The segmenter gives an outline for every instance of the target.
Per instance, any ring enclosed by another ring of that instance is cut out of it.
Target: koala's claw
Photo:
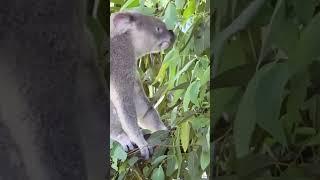
[[[128,137],[126,136],[128,135],[122,134],[118,136],[116,140],[120,143],[123,149],[127,152],[130,150],[134,149],[134,147],[132,143]]]
[[[133,149],[134,148],[133,144],[129,141],[125,142],[122,142],[120,143],[125,151],[128,152],[128,151]]]
[[[151,153],[149,147],[142,147],[144,148],[140,149],[141,157],[142,155],[143,159],[148,160],[149,159],[152,152]]]
[[[153,147],[151,146],[145,146],[141,148],[138,149],[140,149],[140,153],[143,158],[143,159],[148,160],[153,153]]]

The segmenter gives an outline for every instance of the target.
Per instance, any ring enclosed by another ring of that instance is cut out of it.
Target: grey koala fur
[[[27,1],[9,0],[2,0],[0,7],[0,151],[0,179],[11,180],[94,180],[109,178],[106,166],[106,149],[108,118],[107,106],[106,83],[102,80],[95,62],[95,53],[88,33],[85,28],[86,5],[84,0],[31,0]]]
[[[110,20],[110,30],[111,34],[110,51],[111,60],[110,65],[111,72],[110,77],[110,92],[111,96],[110,115],[111,138],[119,142],[125,150],[132,149],[133,147],[131,142],[135,143],[139,148],[142,156],[146,159],[148,159],[152,149],[145,140],[141,131],[140,127],[148,129],[152,132],[167,129],[161,120],[158,113],[153,107],[146,96],[139,78],[136,73],[136,69],[137,59],[145,54],[158,52],[167,48],[173,44],[175,38],[173,32],[168,30],[163,22],[154,17],[142,15],[136,12],[122,12],[111,15]]]

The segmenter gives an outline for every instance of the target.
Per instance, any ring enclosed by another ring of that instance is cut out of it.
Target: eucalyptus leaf
[[[152,180],[164,180],[165,178],[164,172],[162,166],[158,166],[160,167],[155,169],[154,170],[151,177]]]
[[[189,145],[190,135],[190,126],[188,121],[185,122],[180,125],[180,136],[182,147],[185,153],[187,150]]]

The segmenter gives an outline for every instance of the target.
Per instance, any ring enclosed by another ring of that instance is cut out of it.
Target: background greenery
[[[140,159],[138,148],[128,153],[124,152],[119,144],[115,142],[110,143],[110,151],[112,171],[111,175],[112,179],[149,179],[157,180],[168,179],[188,179],[192,180],[205,179],[209,172],[210,153],[209,152],[209,133],[210,121],[209,106],[210,96],[209,92],[210,66],[209,58],[210,52],[210,30],[209,1],[201,0],[127,0],[110,0],[110,11],[115,12],[128,9],[134,9],[146,15],[151,15],[161,18],[166,24],[168,28],[174,30],[177,39],[173,48],[163,53],[151,56],[147,56],[139,60],[138,67],[147,94],[155,105],[162,119],[169,128],[170,126],[170,132],[160,131],[150,135],[147,141],[156,146],[152,159],[145,161]]]
[[[320,147],[320,57],[320,38],[319,34],[320,26],[320,0],[216,0],[211,2],[213,9],[212,15],[213,22],[212,29],[214,61],[212,68],[213,79],[212,80],[213,110],[212,121],[215,150],[212,166],[212,172],[216,179],[280,179],[320,179]]]

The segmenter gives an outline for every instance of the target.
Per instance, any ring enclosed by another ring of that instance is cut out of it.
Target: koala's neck
[[[135,48],[132,41],[133,41],[130,33],[123,33],[123,34],[112,37],[111,42],[111,46],[113,46],[113,48],[117,48],[117,51],[122,53],[128,57],[130,57],[134,58],[135,61],[137,61],[137,51],[136,53]]]

